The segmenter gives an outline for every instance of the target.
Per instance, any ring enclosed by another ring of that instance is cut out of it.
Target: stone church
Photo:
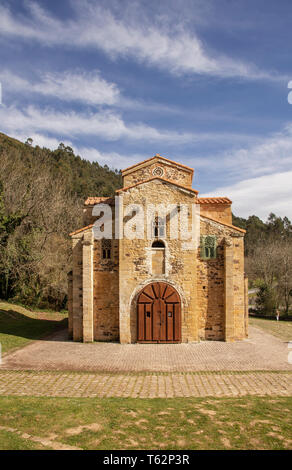
[[[75,341],[118,341],[122,343],[184,343],[205,340],[233,341],[245,339],[248,333],[247,279],[244,273],[244,230],[232,225],[231,201],[226,197],[198,197],[198,191],[192,188],[193,169],[158,155],[122,170],[123,187],[116,191],[116,197],[89,197],[84,204],[84,227],[71,233],[73,254],[73,269],[68,275],[69,336]],[[132,219],[127,209],[136,205],[145,209],[146,223],[141,225],[139,237],[124,236],[125,225]],[[100,205],[106,205],[112,210],[111,236],[95,237],[95,225],[105,213],[97,214]],[[157,215],[156,209],[146,212],[148,207],[155,208],[164,204],[172,210],[164,216]],[[186,241],[186,236],[195,217],[196,236]],[[180,220],[176,226],[178,236],[172,236],[171,223]]]

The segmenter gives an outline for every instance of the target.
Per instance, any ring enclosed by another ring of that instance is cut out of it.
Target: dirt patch
[[[80,434],[85,430],[87,430],[95,432],[99,432],[102,428],[102,426],[98,423],[91,423],[93,424],[86,425],[82,425],[72,428],[66,429],[65,433],[72,436]]]
[[[183,447],[187,445],[187,441],[183,438],[179,438],[177,441],[177,445],[181,447]]]
[[[148,429],[145,426],[145,424],[148,424],[148,421],[144,419],[141,419],[139,420],[135,423],[134,424],[143,429]]]
[[[199,411],[203,414],[210,416],[212,416],[216,415],[216,411],[207,409],[204,409],[200,408]]]
[[[134,446],[137,450],[139,447],[139,442],[134,440],[135,439],[130,438],[128,440],[127,438],[126,445],[127,447],[132,446],[130,447]]]
[[[194,425],[197,423],[195,421],[191,419],[187,419],[186,421],[190,424]]]
[[[48,447],[54,450],[82,450],[81,448],[74,446],[72,446],[55,441],[53,437],[51,436],[56,436],[55,434],[51,435],[46,438],[46,437],[33,436],[27,433],[24,433],[14,428],[7,427],[3,426],[0,426],[0,430],[4,430],[4,431],[13,433],[18,435],[22,438],[26,440],[31,440],[31,441],[39,443],[45,447]]]
[[[232,447],[230,441],[227,437],[221,437],[221,441],[223,444],[225,448],[230,448]]]
[[[138,417],[136,416],[140,413],[133,411],[135,410],[132,410],[128,411],[124,411],[124,413],[128,415],[134,417]]]
[[[282,440],[286,439],[280,434],[275,432],[269,432],[268,435],[273,437],[282,441]]]
[[[267,420],[263,420],[257,419],[259,420],[254,420],[250,421],[250,426],[255,426],[257,424],[272,424],[271,421]]]

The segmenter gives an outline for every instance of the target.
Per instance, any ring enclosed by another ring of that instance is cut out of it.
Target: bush
[[[275,293],[273,289],[269,287],[265,284],[264,284],[259,287],[259,288],[255,302],[256,306],[256,310],[258,314],[265,316],[268,316],[275,315],[276,310],[277,306],[277,301]]]

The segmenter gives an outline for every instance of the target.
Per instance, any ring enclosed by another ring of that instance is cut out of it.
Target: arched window
[[[154,220],[153,219],[152,230],[152,236],[156,238],[161,238],[165,237],[165,220],[161,217],[156,216]]]
[[[165,246],[164,242],[160,240],[157,240],[152,243],[152,248],[165,248]]]

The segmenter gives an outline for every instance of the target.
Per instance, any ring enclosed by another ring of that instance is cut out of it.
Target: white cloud
[[[214,196],[228,196],[233,201],[232,210],[238,216],[247,217],[254,214],[265,220],[271,212],[276,213],[279,217],[288,216],[292,221],[292,193],[291,189],[292,171],[276,173],[255,178],[247,179],[233,185],[220,187],[211,193],[200,195],[201,197]]]
[[[12,136],[22,142],[25,142],[30,137],[33,141],[32,145],[33,147],[38,145],[38,146],[42,148],[43,147],[53,150],[57,149],[58,147],[61,142],[66,146],[68,146],[72,147],[73,145],[71,141],[67,139],[63,140],[37,133],[24,134],[18,133],[16,133]]]
[[[111,168],[123,169],[135,164],[148,158],[150,158],[155,155],[137,154],[126,155],[115,152],[102,152],[94,148],[86,147],[79,147],[73,146],[74,150],[83,158],[90,161],[96,161],[102,165],[107,165]]]
[[[106,104],[107,105],[114,105],[119,99],[119,90],[116,84],[108,82],[101,77],[99,71],[85,72],[73,72],[68,71],[61,73],[47,73],[40,76],[40,81],[36,82],[30,81],[14,74],[7,70],[2,70],[0,73],[0,80],[6,88],[15,91],[20,91],[27,94],[32,93],[38,93],[43,95],[55,97],[67,101],[78,101],[89,104],[96,105]]]
[[[52,134],[56,136],[75,138],[78,136],[87,136],[91,135],[107,141],[114,141],[122,139],[128,139],[132,141],[161,142],[169,144],[178,144],[195,143],[213,141],[233,142],[249,137],[232,133],[202,133],[180,132],[169,130],[159,129],[140,123],[126,123],[120,115],[110,110],[104,110],[96,112],[80,113],[73,111],[61,112],[48,108],[42,109],[32,106],[28,106],[25,110],[21,110],[14,106],[0,106],[0,121],[2,131],[12,135],[19,134],[26,134],[39,133]]]
[[[273,173],[279,173],[292,168],[292,122],[288,122],[282,130],[267,137],[255,145],[251,145],[221,154],[216,156],[215,165],[223,164],[233,177],[241,177],[256,176]]]
[[[9,107],[2,106],[0,109],[0,120],[2,131],[12,134],[21,134],[44,133],[72,137],[84,135],[93,135],[109,141],[114,141],[124,138],[134,140],[163,141],[178,143],[188,142],[197,140],[201,137],[188,133],[182,133],[160,130],[154,128],[141,123],[133,124],[126,124],[119,115],[109,111],[102,111],[94,113],[59,112],[49,109],[41,109],[31,106],[27,107],[25,111],[20,110],[13,106]]]
[[[118,57],[129,57],[144,63],[149,64],[176,74],[191,73],[203,74],[220,77],[239,77],[253,79],[280,79],[275,74],[259,70],[255,65],[216,53],[211,54],[196,34],[187,30],[182,22],[176,27],[171,27],[161,17],[151,22],[143,15],[137,16],[126,15],[122,18],[117,19],[112,12],[98,5],[83,0],[82,4],[76,2],[72,4],[76,11],[76,19],[63,21],[55,17],[35,3],[31,2],[29,4],[29,16],[17,16],[4,6],[0,7],[0,30],[2,35],[19,37],[29,40],[36,40],[47,46],[57,46],[61,44],[72,47],[98,48],[113,58]]]
[[[167,113],[186,115],[185,109],[150,101],[129,98],[122,95],[117,84],[109,82],[102,78],[98,70],[90,72],[80,71],[67,71],[60,73],[49,72],[41,75],[35,80],[29,80],[14,73],[7,69],[2,69],[0,72],[0,83],[3,87],[4,95],[7,91],[21,93],[25,95],[38,94],[72,102],[77,101],[85,104],[94,105],[106,105],[122,109],[133,109],[137,111],[141,110],[150,112]]]
[[[233,184],[221,185],[212,192],[201,196],[227,196],[233,200],[233,210],[236,215],[247,217],[254,213],[265,220],[271,211],[283,217],[287,215],[292,221],[292,123],[288,123],[282,130],[264,139],[260,143],[223,154],[208,158],[204,160],[216,171],[221,171],[220,181],[225,177],[229,181],[240,180]],[[204,161],[199,160],[196,167],[204,167]]]

